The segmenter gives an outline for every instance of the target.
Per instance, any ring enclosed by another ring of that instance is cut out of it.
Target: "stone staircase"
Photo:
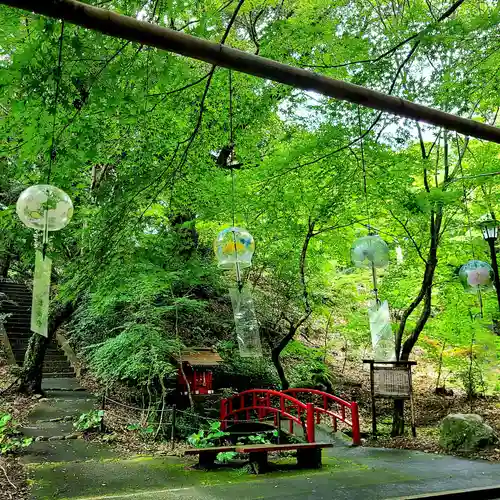
[[[4,325],[16,363],[22,365],[29,340],[32,334],[30,327],[32,294],[26,285],[3,279],[0,282],[0,313],[11,313]],[[69,377],[74,377],[75,373],[64,352],[58,345],[54,338],[49,345],[45,357],[43,370],[44,378]]]

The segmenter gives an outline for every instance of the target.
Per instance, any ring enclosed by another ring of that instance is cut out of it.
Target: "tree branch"
[[[426,264],[427,264],[427,260],[422,254],[420,246],[418,245],[413,237],[409,231],[407,227],[407,224],[403,223],[393,212],[393,211],[389,209],[389,211],[394,219],[401,225],[410,240],[414,246],[420,259]]]

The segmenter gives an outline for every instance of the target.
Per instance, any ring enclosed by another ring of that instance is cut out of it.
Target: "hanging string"
[[[365,202],[365,209],[368,223],[367,226],[369,234],[373,234],[373,230],[371,224],[371,219],[370,208],[368,199],[366,165],[364,151],[364,141],[361,122],[360,105],[357,106],[358,124],[360,140],[360,146],[361,158],[363,177],[363,187]],[[376,270],[375,266],[372,260],[371,267],[372,275],[373,291],[375,298],[376,305],[380,305],[380,301],[378,295],[378,290]]]
[[[65,23],[62,19],[61,26],[61,31],[59,39],[58,56],[58,62],[56,72],[56,86],[54,98],[51,142],[47,172],[46,184],[50,185],[53,162],[56,160],[56,149],[55,132],[60,89],[60,84],[62,76],[62,53],[64,33]],[[45,259],[48,245],[48,210],[44,209],[44,226],[42,240],[42,258]]]
[[[52,133],[50,153],[47,174],[47,184],[50,184],[51,176],[52,165],[55,160],[56,156],[55,133],[56,120],[60,89],[60,85],[62,74],[62,54],[63,40],[65,24],[64,19],[61,23],[61,32],[59,40],[58,59],[58,65],[56,71],[56,87],[54,99],[53,121],[52,124]]]
[[[464,204],[468,228],[469,243],[471,248],[472,257],[475,261],[475,249],[472,234],[472,226],[470,212],[468,205],[468,197],[463,173],[462,156],[464,156],[460,154],[460,146],[457,137],[458,159],[460,171],[460,175],[462,179],[462,188],[463,192]],[[483,303],[481,291],[478,289],[477,293],[477,297],[479,306],[479,314],[480,318],[483,318]],[[445,155],[447,158],[447,136],[445,133]]]
[[[228,73],[229,101],[229,145],[230,151],[228,157],[228,162],[231,174],[231,183],[232,187],[231,196],[232,220],[232,227],[235,228],[235,175],[233,166],[234,160],[234,146],[233,123],[233,95],[232,74],[232,70],[229,68]],[[233,241],[236,258],[236,264],[235,268],[237,285],[240,293],[241,293],[243,286],[240,267],[238,261],[238,253],[236,241],[236,235],[233,230]]]
[[[367,217],[369,233],[371,234],[372,230],[370,220],[371,216],[370,212],[370,208],[368,200],[367,183],[366,165],[364,151],[364,139],[362,129],[361,117],[359,104],[357,107],[358,123],[360,139],[360,147],[362,167],[363,179],[363,187],[365,202],[365,209]]]

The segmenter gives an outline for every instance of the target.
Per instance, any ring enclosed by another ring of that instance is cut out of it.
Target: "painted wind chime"
[[[31,330],[43,336],[48,337],[48,325],[52,261],[47,254],[49,243],[49,232],[57,231],[67,226],[73,216],[73,205],[69,196],[62,190],[57,187],[50,185],[51,172],[52,164],[56,157],[55,140],[55,126],[62,68],[62,50],[64,30],[64,20],[61,24],[61,32],[59,40],[58,66],[56,70],[56,85],[54,103],[52,131],[52,140],[49,158],[46,184],[32,186],[24,190],[17,200],[16,211],[22,222],[28,227],[42,233],[41,243],[36,235],[35,240],[35,266],[33,286],[31,321]]]
[[[234,151],[232,119],[232,78],[231,71],[229,71],[229,95],[230,145],[223,150],[228,152],[223,163],[218,161],[219,166],[231,170],[232,196],[232,226],[221,231],[214,242],[214,250],[218,263],[218,268],[229,272],[236,285],[230,287],[229,291],[231,299],[234,317],[236,334],[240,356],[245,357],[262,357],[262,352],[259,328],[251,292],[244,282],[243,272],[251,267],[252,259],[255,249],[255,243],[251,234],[245,229],[235,227],[235,180],[234,169],[242,166],[235,162]]]
[[[42,235],[41,249],[36,247],[35,254],[35,266],[33,286],[31,321],[31,330],[43,336],[48,337],[48,326],[50,287],[52,261],[47,255],[49,239],[49,232],[56,231],[64,228],[70,221],[73,214],[73,206],[70,197],[63,191],[55,186],[47,185],[33,185],[22,192],[17,202],[16,211],[22,222],[29,228],[41,231]]]

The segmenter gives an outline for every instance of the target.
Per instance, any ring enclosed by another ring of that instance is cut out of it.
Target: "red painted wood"
[[[355,402],[351,402],[351,416],[352,426],[353,444],[357,446],[361,444],[360,429],[358,404]]]
[[[315,410],[313,403],[307,403],[306,416],[306,432],[307,440],[310,444],[315,442],[315,418],[314,420]]]
[[[238,421],[240,413],[245,412],[246,419],[250,421],[251,411],[255,410],[259,421],[272,414],[276,425],[278,412],[288,420],[290,433],[294,433],[294,423],[305,427],[304,433],[308,441],[314,438],[314,425],[321,422],[321,413],[331,417],[333,431],[337,431],[339,420],[352,428],[353,444],[360,445],[359,413],[357,403],[344,401],[336,396],[314,389],[293,389],[281,392],[268,389],[250,389],[221,402],[221,420]],[[312,403],[305,404],[295,397],[302,393],[321,396],[323,406],[316,406]],[[340,406],[340,414],[329,409],[330,400]],[[351,412],[351,420],[346,419],[346,408]],[[235,409],[233,403],[237,398],[240,406]],[[251,395],[251,399],[246,397]],[[305,426],[303,420],[305,416]],[[273,406],[275,403],[278,407]]]

